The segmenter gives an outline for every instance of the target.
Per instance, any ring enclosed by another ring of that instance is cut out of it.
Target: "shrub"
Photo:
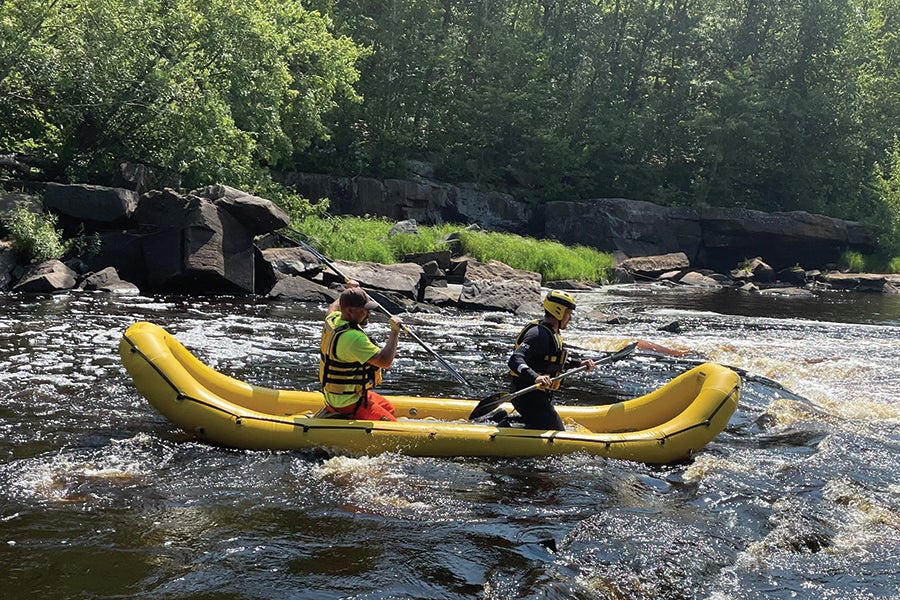
[[[61,231],[56,229],[57,217],[51,213],[36,214],[23,207],[19,207],[5,219],[6,226],[10,233],[10,239],[13,251],[21,258],[29,262],[42,262],[48,260],[62,258],[68,249],[67,245],[62,239]]]
[[[839,262],[840,266],[850,272],[858,273],[865,272],[866,268],[866,261],[862,254],[856,251],[847,250],[842,254]]]
[[[887,271],[893,274],[900,274],[900,256],[891,259],[888,264]]]

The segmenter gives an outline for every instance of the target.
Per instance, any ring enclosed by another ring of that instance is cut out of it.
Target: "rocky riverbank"
[[[97,290],[116,293],[254,295],[325,303],[334,298],[345,276],[376,292],[395,311],[434,306],[533,312],[539,306],[541,286],[576,288],[597,285],[590,282],[542,282],[539,273],[522,271],[495,261],[485,263],[447,251],[410,255],[403,263],[392,265],[332,261],[340,276],[312,252],[278,233],[290,223],[287,214],[270,201],[221,184],[184,192],[168,189],[139,193],[123,188],[49,183],[43,190],[43,202],[36,195],[0,192],[0,217],[20,207],[36,212],[48,210],[56,214],[66,237],[90,235],[99,240],[97,252],[64,261],[52,260],[37,264],[21,264],[7,243],[0,245],[0,290],[21,293],[55,293],[71,290]],[[736,264],[726,273],[695,266],[684,251],[656,255],[627,257],[618,252],[616,281],[651,281],[703,287],[735,287],[749,293],[808,294],[817,288],[898,293],[900,276],[852,274],[792,267],[776,271],[759,257]],[[415,233],[416,221],[407,220],[396,228]]]

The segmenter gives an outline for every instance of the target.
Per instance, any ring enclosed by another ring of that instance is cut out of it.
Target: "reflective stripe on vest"
[[[373,365],[365,363],[341,361],[336,356],[337,343],[341,335],[352,329],[362,330],[356,323],[346,323],[337,327],[333,326],[336,319],[326,318],[323,328],[320,350],[319,381],[327,392],[337,394],[361,393],[381,382],[381,370]]]
[[[554,344],[551,354],[548,354],[541,357],[542,365],[531,366],[532,369],[541,373],[547,373],[552,376],[560,371],[564,368],[567,356],[567,351],[563,349],[563,342],[560,334],[552,329],[548,324],[541,320],[535,319],[526,324],[516,339],[514,349],[518,349],[522,342],[527,332],[532,328],[537,326],[541,327],[550,334]],[[550,389],[558,389],[562,381],[555,381],[550,385]],[[510,370],[510,374],[514,377],[520,377],[519,373]]]

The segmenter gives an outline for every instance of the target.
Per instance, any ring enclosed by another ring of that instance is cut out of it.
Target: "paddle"
[[[514,392],[503,392],[497,393],[482,399],[471,412],[468,418],[470,420],[475,420],[491,412],[505,402],[528,393],[539,388],[539,385],[535,384]],[[639,342],[632,342],[621,349],[605,357],[599,359],[595,361],[595,365],[613,362],[623,359],[633,353]],[[550,379],[551,383],[561,380],[572,375],[586,370],[587,366],[583,365],[576,368],[570,369]]]
[[[448,363],[444,358],[439,355],[405,325],[402,330],[409,335],[445,368],[456,380],[465,385],[471,387],[472,385],[468,380]],[[346,283],[351,280],[345,275],[327,258],[311,246],[297,238],[292,240],[301,245],[319,260],[326,265]],[[381,303],[375,300],[378,305],[378,309],[390,318],[394,315],[386,309]]]

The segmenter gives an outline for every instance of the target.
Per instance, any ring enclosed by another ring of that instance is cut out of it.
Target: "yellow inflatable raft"
[[[558,412],[572,430],[546,431],[472,423],[465,420],[476,404],[476,400],[389,396],[399,420],[395,422],[379,422],[315,417],[324,404],[320,392],[277,390],[248,384],[219,373],[200,361],[172,336],[155,324],[140,322],[128,327],[119,346],[120,356],[138,391],[170,422],[203,440],[239,449],[320,449],[332,454],[369,455],[395,451],[414,456],[487,456],[528,457],[580,452],[602,456],[658,464],[682,461],[706,446],[724,428],[736,408],[742,380],[733,370],[709,362],[694,368],[645,396],[609,405],[597,406],[558,406]]]

